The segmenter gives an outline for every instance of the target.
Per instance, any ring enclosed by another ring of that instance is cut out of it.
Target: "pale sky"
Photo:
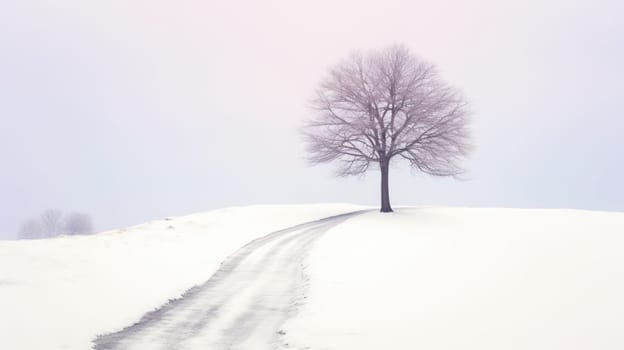
[[[0,3],[0,238],[13,238],[21,221],[49,208],[90,213],[99,231],[156,219],[234,205],[325,202],[347,202],[378,205],[379,172],[370,172],[363,178],[334,178],[331,166],[307,167],[298,128],[310,112],[305,106],[326,69],[355,50],[375,49],[400,42],[427,60],[436,64],[447,82],[461,89],[472,105],[475,152],[467,163],[468,180],[436,179],[411,174],[409,168],[399,164],[391,170],[391,198],[394,205],[439,205],[577,208],[624,211],[624,88],[624,3],[620,1],[360,1],[126,1],[47,1],[19,0]]]

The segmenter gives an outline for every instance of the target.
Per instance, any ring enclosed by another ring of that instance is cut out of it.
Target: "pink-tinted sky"
[[[0,238],[12,237],[21,221],[47,208],[90,212],[100,230],[167,216],[232,205],[339,201],[378,204],[378,173],[372,172],[364,178],[333,179],[331,167],[307,168],[303,159],[303,147],[297,129],[308,113],[306,102],[326,69],[353,50],[376,48],[401,42],[437,65],[447,81],[462,89],[473,107],[476,151],[467,164],[469,180],[460,182],[412,175],[405,165],[392,169],[391,196],[394,203],[488,206],[557,207],[624,210],[624,141],[621,136],[624,129],[624,68],[624,4],[620,1],[306,1],[25,1],[4,2],[0,9]]]

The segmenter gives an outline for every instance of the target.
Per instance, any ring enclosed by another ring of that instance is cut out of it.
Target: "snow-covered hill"
[[[624,214],[570,210],[479,209],[448,208],[405,208],[386,215],[373,211],[349,218],[333,227],[316,240],[305,263],[305,284],[297,312],[278,330],[285,349],[567,349],[624,349]],[[351,205],[304,205],[300,206],[261,206],[223,209],[207,213],[174,218],[91,236],[32,241],[0,242],[0,349],[88,349],[96,334],[114,332],[139,320],[142,315],[208,279],[226,257],[253,239],[276,230],[325,217],[362,209]]]
[[[310,278],[307,298],[298,315],[284,326],[285,342],[297,349],[402,349],[523,350],[624,349],[624,214],[570,210],[425,208],[421,209],[401,209],[389,215],[372,212],[353,218],[334,228],[320,239],[311,251],[308,270]]]
[[[154,221],[145,224],[90,236],[61,237],[53,239],[26,241],[0,241],[0,349],[20,350],[25,349],[89,349],[96,335],[120,329],[139,320],[143,314],[179,296],[190,287],[204,282],[213,274],[225,258],[250,241],[274,231],[312,220],[360,209],[357,205],[324,205],[254,206],[222,209],[205,213]]]

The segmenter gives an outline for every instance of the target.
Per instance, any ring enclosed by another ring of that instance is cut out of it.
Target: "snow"
[[[223,209],[205,213],[159,220],[128,228],[89,236],[64,237],[44,240],[0,242],[0,349],[89,349],[95,335],[116,331],[139,320],[143,314],[162,305],[169,299],[178,297],[189,288],[207,280],[226,257],[253,239],[277,230],[305,222],[360,209],[357,205],[330,205],[255,206]]]
[[[373,211],[351,218],[320,236],[306,257],[299,309],[280,329],[285,349],[476,349],[482,350],[547,349],[624,349],[624,214],[573,210],[431,208],[402,208],[386,215]],[[96,235],[29,241],[0,242],[0,349],[88,349],[95,335],[117,331],[139,320],[142,315],[208,279],[225,258],[252,240],[279,229],[363,208],[351,205],[302,205],[298,206],[260,206],[232,208],[158,221]]]
[[[312,249],[307,265],[308,283],[307,296],[297,315],[284,325],[286,349],[429,349],[511,350],[516,349],[624,349],[624,214],[570,210],[478,209],[446,208],[410,208],[387,214],[370,212],[351,219],[325,234]]]

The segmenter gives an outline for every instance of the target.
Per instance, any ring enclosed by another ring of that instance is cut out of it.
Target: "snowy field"
[[[310,277],[307,301],[297,316],[282,327],[286,331],[285,342],[295,349],[402,349],[523,350],[624,349],[624,214],[569,210],[541,210],[432,208],[428,209],[400,209],[394,214],[369,213],[350,219],[323,236],[312,249],[307,270]]]
[[[41,240],[0,242],[0,349],[20,350],[25,349],[88,349],[97,334],[118,330],[139,320],[143,314],[167,302],[168,298],[176,298],[189,288],[208,279],[226,257],[251,240],[277,230],[312,220],[360,209],[352,205],[293,205],[289,206],[257,206],[223,209],[205,213],[154,221],[141,225],[90,236],[78,236]]]
[[[323,233],[306,254],[302,302],[293,316],[279,330],[283,349],[360,349],[473,349],[477,350],[550,349],[624,349],[624,214],[571,210],[479,209],[450,208],[405,208],[386,215],[373,211],[349,218]],[[282,228],[363,208],[351,205],[303,205],[299,206],[260,206],[223,209],[201,214],[173,218],[91,236],[0,243],[0,349],[88,349],[95,335],[117,331],[139,320],[143,314],[180,295],[190,287],[206,281],[227,257],[251,240]]]

